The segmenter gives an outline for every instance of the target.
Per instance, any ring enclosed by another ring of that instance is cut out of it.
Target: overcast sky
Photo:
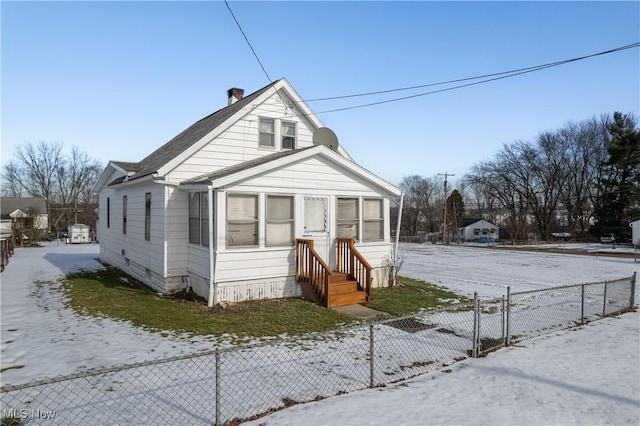
[[[2,165],[13,157],[16,145],[37,141],[60,141],[69,149],[74,145],[106,165],[109,160],[139,161],[194,122],[227,105],[226,89],[239,86],[248,94],[284,76],[305,100],[416,86],[519,69],[588,55],[640,42],[640,2],[229,2],[230,6],[269,76],[264,73],[224,2],[1,2],[2,46]],[[430,92],[454,86],[441,85],[378,95],[308,103],[358,163],[396,185],[405,176],[416,174],[427,177],[446,172],[462,177],[475,162],[492,157],[503,144],[519,140],[532,140],[542,131],[558,129],[568,123],[618,111],[640,115],[640,48],[636,47],[509,78],[378,105],[333,112],[326,111]]]

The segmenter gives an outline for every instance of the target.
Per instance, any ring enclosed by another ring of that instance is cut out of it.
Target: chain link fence
[[[18,385],[5,385],[0,390],[3,424],[34,424],[54,422],[58,424],[234,424],[289,405],[394,382],[441,369],[457,361],[482,354],[514,342],[634,308],[635,276],[624,279],[526,292],[510,293],[499,299],[481,300],[476,296],[472,303],[344,328],[337,331],[192,354],[91,371]]]

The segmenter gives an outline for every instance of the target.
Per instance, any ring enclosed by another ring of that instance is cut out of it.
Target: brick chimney
[[[228,105],[231,105],[236,102],[242,99],[244,94],[244,90],[239,88],[232,88],[227,91],[228,95]]]

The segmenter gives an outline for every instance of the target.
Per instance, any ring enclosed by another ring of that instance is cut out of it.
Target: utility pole
[[[450,174],[446,172],[444,174],[440,173],[438,175],[444,176],[444,210],[443,233],[443,244],[449,244],[448,239],[448,234],[447,213],[447,199],[448,195],[447,190],[447,178],[450,176],[455,176],[455,174]]]

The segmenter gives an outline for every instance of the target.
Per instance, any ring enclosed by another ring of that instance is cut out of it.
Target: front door
[[[335,256],[331,256],[331,244],[329,232],[329,202],[328,197],[305,196],[303,201],[304,219],[303,238],[314,240],[314,248],[322,258],[329,266],[333,270],[335,267]]]

